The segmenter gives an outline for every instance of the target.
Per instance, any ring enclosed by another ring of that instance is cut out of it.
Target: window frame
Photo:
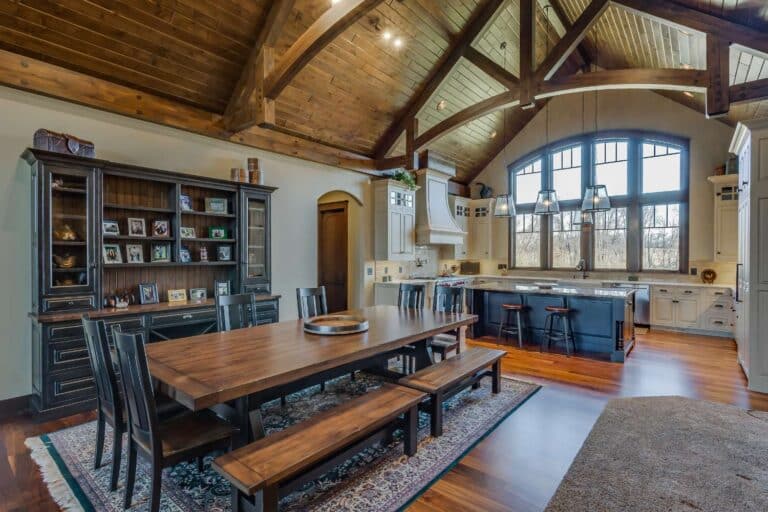
[[[638,130],[612,130],[587,133],[558,140],[528,153],[507,166],[509,192],[516,198],[516,171],[532,163],[539,158],[542,162],[541,188],[552,188],[554,179],[552,168],[553,153],[581,144],[582,165],[581,198],[587,187],[595,183],[596,176],[594,144],[614,140],[626,140],[628,144],[627,153],[627,196],[611,196],[611,207],[627,207],[627,272],[642,272],[642,205],[680,203],[680,233],[679,254],[680,268],[676,270],[648,270],[657,273],[688,273],[689,257],[690,143],[689,139],[661,132]],[[679,190],[666,192],[642,193],[643,167],[642,143],[648,143],[675,146],[680,150],[681,173]],[[552,266],[552,217],[540,221],[540,265],[537,270],[564,270]],[[623,269],[594,269],[595,235],[589,226],[582,226],[581,257],[586,261],[588,270],[596,272],[621,272]],[[530,267],[517,267],[515,260],[515,223],[509,222],[508,268],[531,269]],[[581,199],[560,201],[561,211],[580,209]],[[516,204],[517,213],[532,213],[535,204]]]

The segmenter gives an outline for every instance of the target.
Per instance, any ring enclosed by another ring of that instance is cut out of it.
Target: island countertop
[[[544,285],[543,287],[535,284],[528,284],[496,282],[497,283],[469,284],[465,288],[480,291],[489,291],[513,293],[550,295],[561,296],[574,296],[600,298],[626,299],[635,293],[635,289],[621,288],[606,288],[590,286],[554,286]]]

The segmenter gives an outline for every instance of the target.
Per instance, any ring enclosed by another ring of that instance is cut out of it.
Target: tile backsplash
[[[439,258],[439,251],[436,247],[424,246],[416,246],[415,261],[375,261],[374,271],[375,281],[382,281],[384,275],[392,276],[392,280],[407,279],[412,276],[432,276],[437,275],[442,266],[442,262]]]

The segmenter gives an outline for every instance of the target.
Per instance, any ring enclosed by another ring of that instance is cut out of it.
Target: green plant
[[[416,187],[416,183],[412,173],[402,170],[397,170],[391,178],[400,182],[407,186],[410,190],[414,190]]]

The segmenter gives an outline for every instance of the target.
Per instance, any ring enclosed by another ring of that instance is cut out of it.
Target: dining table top
[[[477,315],[433,312],[427,309],[409,309],[381,305],[345,312],[366,317],[370,328],[365,332],[335,336],[325,336],[304,332],[304,320],[293,320],[224,332],[218,332],[148,344],[145,349],[151,375],[171,390],[175,399],[192,410],[199,410],[265,390],[293,382],[321,372],[373,357],[451,330],[474,323]]]

